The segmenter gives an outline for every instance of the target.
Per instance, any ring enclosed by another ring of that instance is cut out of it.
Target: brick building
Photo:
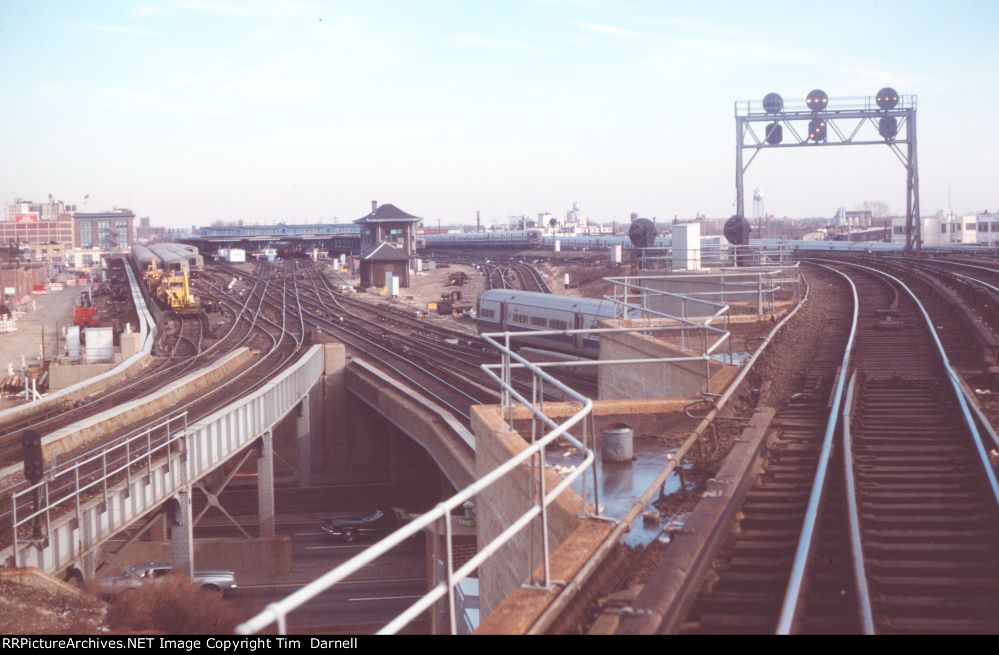
[[[126,209],[116,209],[108,212],[86,213],[76,213],[73,217],[73,265],[80,268],[87,268],[98,263],[104,255],[129,252],[134,242],[134,213]]]
[[[5,246],[15,245],[20,246],[35,244],[59,244],[66,248],[71,248],[73,244],[74,225],[72,217],[64,214],[53,220],[28,219],[22,214],[20,220],[0,221],[0,242]]]
[[[361,285],[367,287],[384,285],[386,272],[391,272],[399,278],[401,287],[410,287],[410,261],[415,256],[414,227],[423,219],[409,214],[390,204],[378,206],[376,201],[372,201],[372,211],[367,215],[353,222],[360,225],[361,249],[360,271]]]

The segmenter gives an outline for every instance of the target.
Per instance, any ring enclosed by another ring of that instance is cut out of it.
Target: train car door
[[[501,331],[507,331],[507,302],[499,302],[499,323]]]
[[[573,342],[576,349],[582,351],[584,342],[583,339],[584,335],[579,333],[573,334]],[[574,329],[583,329],[583,314],[577,312],[574,316]]]

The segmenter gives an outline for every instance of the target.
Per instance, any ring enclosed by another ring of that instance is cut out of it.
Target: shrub
[[[241,619],[240,615],[224,600],[220,592],[205,590],[182,575],[176,574],[159,581],[121,592],[113,601],[110,612],[110,628],[115,631],[152,631],[178,635],[231,633]]]

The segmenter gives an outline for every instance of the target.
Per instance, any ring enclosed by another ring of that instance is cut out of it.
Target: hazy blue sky
[[[870,95],[886,84],[918,96],[923,213],[946,207],[949,182],[956,211],[999,209],[996,175],[999,158],[998,2],[667,2],[663,0],[367,0],[326,2],[207,0],[25,2],[4,0],[0,4],[0,107],[0,199],[55,197],[93,207],[127,206],[163,225],[205,224],[216,219],[310,221],[355,218],[367,212],[372,199],[396,204],[431,221],[469,221],[480,208],[488,221],[512,213],[563,212],[576,199],[591,218],[624,220],[630,211],[661,217],[732,214],[735,195],[733,100],[760,98],[771,90],[796,99],[818,86],[834,97]],[[904,170],[886,147],[763,152],[747,173],[747,188],[763,187],[769,212],[779,215],[831,215],[837,206],[855,207],[865,200],[884,200],[898,213],[904,210]]]

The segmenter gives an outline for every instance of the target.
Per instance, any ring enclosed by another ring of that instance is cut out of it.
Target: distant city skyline
[[[84,212],[126,207],[164,227],[185,227],[239,219],[249,222],[347,222],[368,213],[371,199],[394,204],[433,223],[471,223],[479,209],[485,224],[505,221],[507,215],[565,214],[574,200],[596,222],[627,221],[631,211],[662,219],[730,216],[735,201],[733,103],[775,91],[792,100],[818,87],[835,97],[872,95],[884,85],[919,97],[921,205],[926,216],[949,204],[959,213],[999,209],[994,177],[999,164],[999,132],[992,128],[999,100],[999,47],[993,35],[999,8],[994,2],[843,2],[820,8],[797,3],[669,2],[630,0],[511,0],[469,3],[457,0],[304,1],[152,0],[87,3],[11,0],[0,5],[3,123],[0,133],[0,200],[44,200],[50,194]],[[904,213],[904,170],[887,148],[826,148],[816,152],[763,152],[746,174],[746,189],[765,188],[767,213],[779,216],[832,216],[838,207],[857,208],[865,201],[884,201],[895,214]]]

